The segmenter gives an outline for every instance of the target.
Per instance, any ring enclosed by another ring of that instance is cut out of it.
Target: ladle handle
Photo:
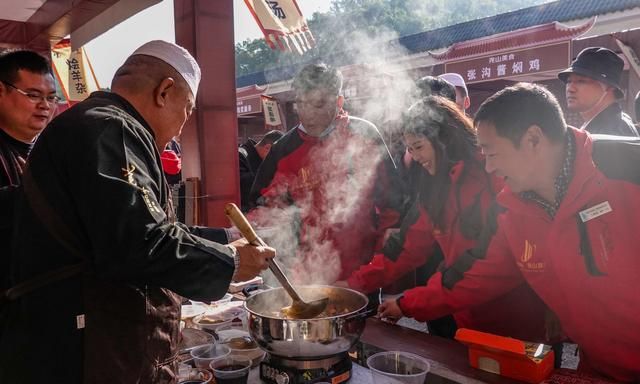
[[[292,286],[286,275],[283,272],[280,267],[274,259],[269,259],[269,267],[271,271],[275,276],[276,278],[294,301],[298,301],[298,302],[302,301],[302,300],[295,289]]]
[[[225,213],[232,223],[240,232],[250,244],[257,246],[267,246],[265,242],[258,236],[244,215],[234,203],[229,203],[225,205]],[[269,259],[269,268],[286,291],[287,291],[294,301],[301,301],[300,297],[291,284],[286,276],[282,271],[280,267],[274,259]]]
[[[258,236],[244,215],[237,206],[233,203],[229,203],[225,205],[225,213],[234,226],[238,229],[243,236],[250,244],[258,246],[267,246]]]

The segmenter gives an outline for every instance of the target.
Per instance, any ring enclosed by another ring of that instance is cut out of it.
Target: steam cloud
[[[328,158],[317,153],[310,154],[315,163],[314,168],[323,179],[318,188],[324,189],[322,195],[327,199],[323,203],[322,222],[316,222],[312,227],[295,228],[296,217],[305,216],[312,210],[319,209],[311,201],[315,198],[311,193],[295,206],[262,208],[252,216],[261,236],[278,251],[277,260],[294,284],[330,284],[336,281],[340,273],[340,259],[333,243],[325,240],[326,231],[356,224],[355,215],[377,181],[377,170],[382,154],[371,147],[364,147],[358,142],[345,142],[334,141],[332,145],[338,146],[325,152],[334,155]],[[332,57],[342,63],[359,63],[347,66],[333,65],[341,69],[344,75],[345,108],[350,114],[367,119],[376,125],[390,148],[400,145],[399,118],[409,105],[417,99],[419,92],[403,61],[408,55],[405,48],[399,45],[396,33],[386,30],[370,36],[358,31],[343,37],[342,44],[335,44],[342,49]],[[309,247],[304,258],[300,257],[298,237],[302,229],[304,241]],[[349,171],[351,176],[349,182],[330,176]],[[279,285],[269,271],[264,277],[267,284],[274,286]],[[366,166],[350,173],[355,159]],[[366,263],[370,255],[350,255]],[[362,245],[355,244],[356,249]]]

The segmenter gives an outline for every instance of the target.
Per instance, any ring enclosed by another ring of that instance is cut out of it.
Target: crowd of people
[[[268,226],[272,212],[278,212],[295,239],[292,276],[310,264],[316,267],[316,281],[373,293],[422,268],[417,286],[379,304],[379,316],[391,319],[410,317],[427,322],[430,334],[450,338],[463,327],[526,340],[560,345],[569,339],[580,347],[580,371],[621,382],[640,381],[640,296],[636,295],[640,260],[634,234],[640,222],[640,137],[631,117],[623,111],[622,60],[610,49],[586,48],[558,78],[564,83],[568,110],[579,114],[585,123],[579,128],[568,126],[557,98],[541,84],[521,83],[503,88],[482,103],[473,117],[467,114],[472,101],[462,76],[453,72],[416,81],[417,96],[397,123],[403,145],[385,144],[385,129],[345,111],[341,72],[325,64],[306,64],[292,82],[299,123],[285,133],[274,131],[239,148],[242,209],[258,227]],[[0,211],[3,215],[0,290],[0,382],[36,383],[52,379],[69,383],[174,382],[181,299],[214,300],[225,294],[230,282],[248,280],[265,270],[276,249],[252,246],[227,228],[188,227],[176,220],[167,178],[180,173],[179,149],[174,142],[194,108],[201,74],[196,60],[182,46],[154,40],[136,49],[114,75],[109,92],[100,91],[55,117],[57,98],[48,60],[33,51],[19,50],[0,53]],[[29,357],[38,352],[37,370]]]

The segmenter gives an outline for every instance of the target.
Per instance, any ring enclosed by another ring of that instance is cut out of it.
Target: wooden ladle
[[[317,316],[325,310],[329,300],[327,297],[307,302],[304,301],[293,287],[286,276],[282,271],[280,267],[274,259],[269,259],[269,266],[270,269],[285,290],[293,300],[291,306],[282,309],[283,314],[288,318],[297,319],[311,319]],[[257,246],[266,246],[263,240],[259,238],[246,218],[237,206],[231,202],[225,205],[225,214],[250,244]]]

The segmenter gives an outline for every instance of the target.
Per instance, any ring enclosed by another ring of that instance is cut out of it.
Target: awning
[[[163,0],[141,0],[131,1],[121,0],[111,6],[80,27],[71,32],[71,37],[72,49],[76,49],[83,46],[90,41],[104,33],[110,29],[138,13],[152,6],[161,2]]]
[[[73,47],[79,47],[128,18],[162,0],[138,0],[134,1],[120,0],[77,0],[73,1],[63,0],[3,0],[3,11],[0,17],[0,46],[17,46],[48,51],[52,42],[54,44],[71,34]]]

